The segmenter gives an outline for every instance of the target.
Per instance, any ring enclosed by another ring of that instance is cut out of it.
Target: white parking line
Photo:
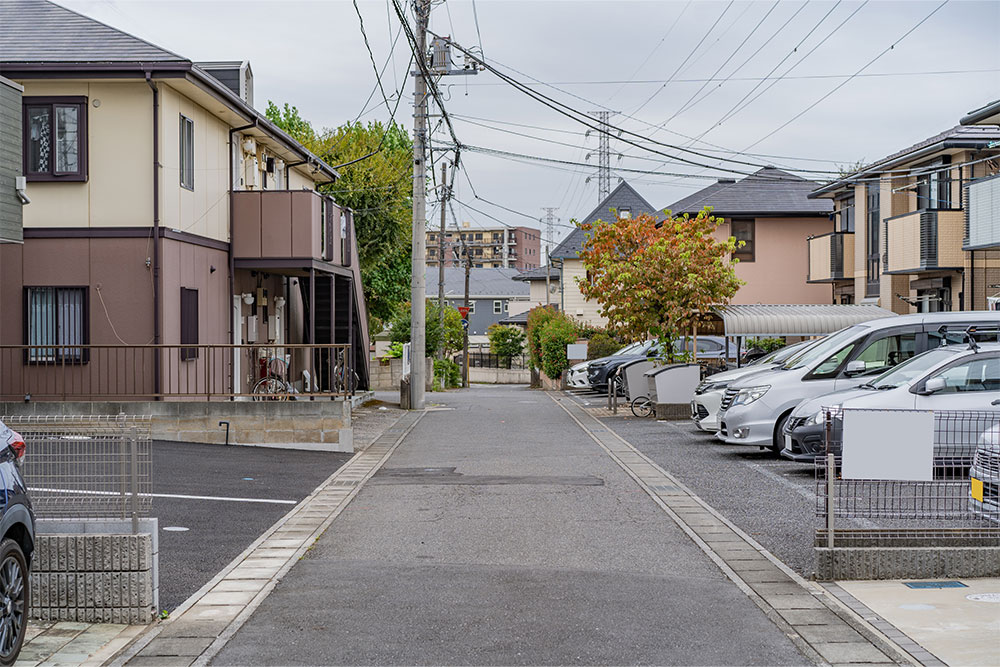
[[[139,497],[164,498],[235,502],[294,505],[300,502],[295,500],[247,498],[239,497],[226,497],[172,494],[153,494],[141,493]],[[35,487],[27,489],[32,492],[51,493],[61,493],[79,495],[117,496],[122,495],[132,495],[128,493],[120,494],[115,492],[69,489],[60,489]]]

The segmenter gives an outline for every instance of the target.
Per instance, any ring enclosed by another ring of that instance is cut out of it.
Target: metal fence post
[[[130,448],[130,479],[131,495],[130,502],[132,531],[133,535],[138,533],[139,490],[138,473],[138,434],[136,426],[132,426],[130,430],[129,442]]]
[[[835,504],[834,500],[835,484],[836,467],[834,454],[828,452],[827,457],[826,475],[827,477],[827,547],[832,550],[834,546],[835,516]]]

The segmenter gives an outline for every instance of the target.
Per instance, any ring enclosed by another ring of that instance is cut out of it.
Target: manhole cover
[[[971,594],[966,596],[966,599],[979,602],[1000,603],[1000,593],[991,592],[987,593]]]
[[[904,585],[912,589],[933,589],[956,588],[963,588],[968,586],[958,581],[920,581],[918,582],[904,582]]]

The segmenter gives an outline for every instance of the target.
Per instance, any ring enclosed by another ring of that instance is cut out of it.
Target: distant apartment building
[[[516,227],[482,228],[465,227],[456,231],[446,231],[444,237],[444,266],[449,267],[461,266],[460,256],[463,241],[468,247],[474,268],[514,268],[522,271],[539,267],[542,260],[541,249],[541,233],[538,229],[520,226]],[[434,267],[438,265],[440,253],[440,231],[427,231],[426,236],[427,249],[426,258],[427,266]]]

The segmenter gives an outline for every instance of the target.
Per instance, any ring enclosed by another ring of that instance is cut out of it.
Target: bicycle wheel
[[[653,405],[650,399],[645,396],[638,396],[630,403],[630,408],[634,416],[639,417],[647,417],[651,415],[653,411]]]
[[[278,379],[273,377],[265,377],[256,383],[252,390],[253,400],[257,401],[270,400],[287,400],[287,393],[288,389],[284,383]]]

